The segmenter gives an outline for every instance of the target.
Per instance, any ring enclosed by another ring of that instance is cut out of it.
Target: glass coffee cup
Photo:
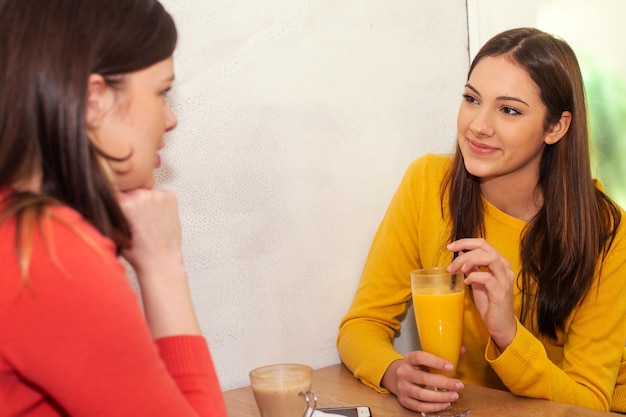
[[[275,364],[254,369],[249,374],[252,389],[261,417],[310,417],[315,409],[317,400],[315,393],[311,391],[312,379],[312,368],[306,365],[298,364]]]

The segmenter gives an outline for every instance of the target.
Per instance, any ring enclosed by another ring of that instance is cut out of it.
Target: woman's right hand
[[[129,223],[132,233],[131,247],[124,250],[122,254],[135,269],[141,281],[143,276],[150,277],[164,272],[169,273],[173,270],[178,270],[183,266],[181,247],[181,230],[176,197],[171,191],[156,189],[137,189],[132,191],[120,193],[118,197],[119,204]]]
[[[152,189],[138,189],[129,192],[121,193],[118,197],[120,206],[130,224],[132,235],[131,247],[124,250],[122,254],[135,269],[140,286],[143,303],[148,323],[155,338],[182,334],[197,334],[201,333],[194,311],[181,249],[181,229],[176,197],[171,191]]]
[[[400,404],[407,409],[420,412],[434,412],[443,410],[459,397],[458,392],[465,388],[460,380],[443,375],[429,372],[428,369],[436,369],[446,372],[452,371],[453,367],[451,363],[439,357],[423,351],[414,351],[405,355],[403,359],[393,362],[383,376],[382,385],[396,396]],[[433,387],[441,390],[436,392]]]

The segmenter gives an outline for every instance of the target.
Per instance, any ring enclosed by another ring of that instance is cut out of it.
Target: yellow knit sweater
[[[557,339],[550,339],[532,332],[519,323],[516,338],[502,354],[495,348],[469,296],[466,297],[463,343],[468,352],[460,359],[457,375],[465,383],[507,390],[517,395],[551,400],[605,410],[626,411],[626,255],[626,215],[613,245],[589,294],[570,316],[563,332],[559,333]],[[419,267],[447,266],[453,257],[446,249],[450,228],[449,214],[441,209],[440,185],[444,174],[451,164],[451,156],[427,155],[415,161],[409,168],[392,200],[373,241],[353,303],[341,323],[337,344],[342,361],[364,384],[386,393],[380,384],[383,374],[392,362],[402,357],[392,346],[393,339],[400,326],[399,317],[404,313],[411,295],[410,271]],[[486,240],[508,260],[516,275],[520,270],[520,236],[526,223],[504,213],[485,201]],[[515,313],[520,314],[521,296],[517,291],[514,297]],[[622,385],[615,390],[616,382]]]

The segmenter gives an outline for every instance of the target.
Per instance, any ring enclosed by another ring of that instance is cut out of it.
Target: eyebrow
[[[519,98],[511,96],[499,96],[495,99],[505,101],[515,101],[523,104],[529,107],[531,106],[525,101]],[[465,86],[465,87],[475,92],[476,94],[480,95],[479,91],[470,84],[468,82]]]

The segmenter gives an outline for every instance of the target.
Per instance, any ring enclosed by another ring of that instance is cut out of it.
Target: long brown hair
[[[522,307],[520,319],[525,324],[536,325],[539,333],[555,338],[558,331],[564,329],[567,318],[590,290],[595,274],[612,243],[621,220],[620,210],[607,196],[596,187],[591,172],[585,91],[579,66],[574,52],[565,41],[534,28],[519,28],[506,31],[495,36],[486,43],[474,58],[468,73],[468,79],[478,62],[485,57],[504,56],[526,70],[540,90],[541,98],[547,109],[544,125],[545,130],[558,121],[565,110],[571,112],[572,120],[567,134],[557,143],[545,146],[542,154],[537,190],[543,196],[544,204],[524,230],[520,247]],[[442,195],[449,191],[448,209],[455,214],[461,211],[459,230],[463,237],[485,236],[483,203],[479,181],[466,172],[462,155],[457,144],[453,165],[442,185]],[[450,240],[454,240],[457,215],[451,217],[453,224]]]
[[[119,250],[130,242],[131,230],[117,203],[113,187],[101,163],[102,158],[117,159],[102,153],[89,139],[85,122],[88,78],[93,73],[102,75],[108,84],[118,89],[124,74],[143,69],[172,55],[177,41],[177,32],[172,18],[157,0],[47,0],[39,2],[16,0],[0,0],[0,186],[6,187],[37,175],[42,175],[42,193],[16,192],[4,201],[5,212],[17,216],[18,224],[32,224],[19,220],[34,215],[40,218],[53,201],[70,206],[79,212],[104,235],[112,239]],[[17,236],[25,234],[18,230]]]

